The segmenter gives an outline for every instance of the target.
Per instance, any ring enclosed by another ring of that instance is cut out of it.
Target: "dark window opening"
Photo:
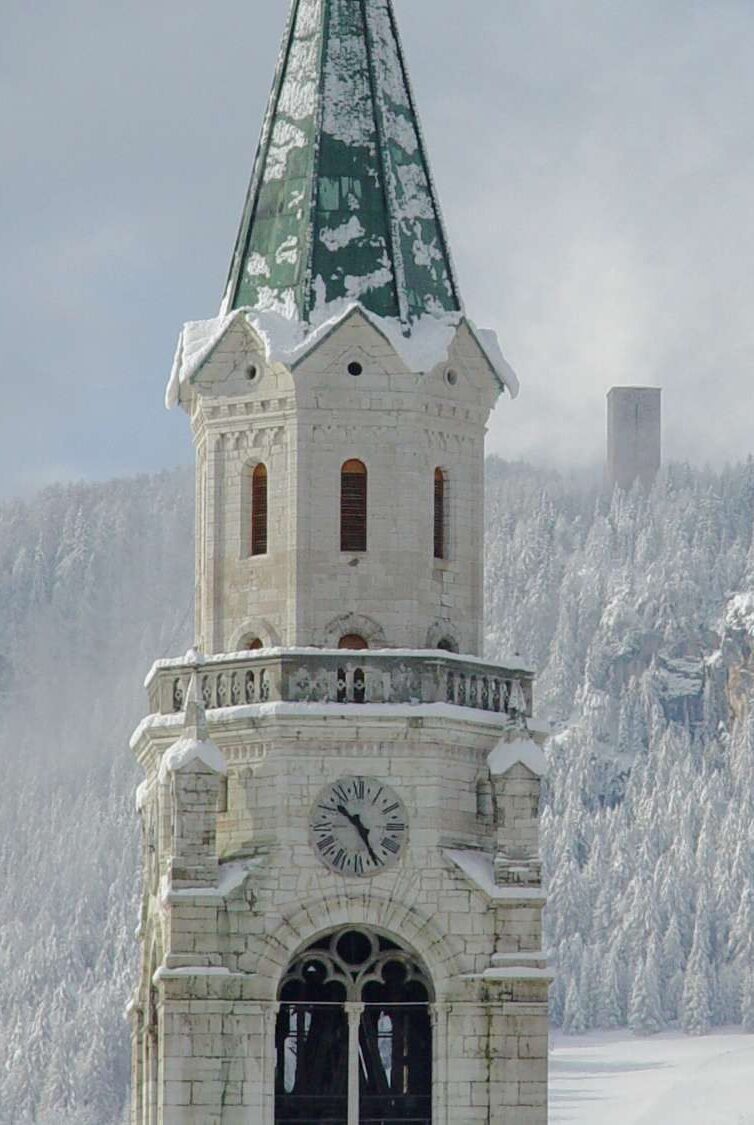
[[[428,982],[419,965],[391,941],[368,931],[340,931],[318,939],[291,963],[279,992],[280,1004],[276,1030],[275,1124],[296,1122],[300,1125],[347,1125],[349,1090],[361,1125],[431,1125],[432,1045]],[[363,1005],[363,1010],[355,1015],[357,1036],[349,1036],[348,1002]]]
[[[434,475],[434,558],[443,560],[446,556],[446,482],[445,475],[441,469],[437,468]]]
[[[266,555],[268,547],[268,477],[266,465],[260,464],[255,467],[252,476],[252,508],[251,531],[251,552],[252,556]]]
[[[364,552],[367,548],[367,468],[360,460],[349,460],[342,466],[341,475],[341,552]]]

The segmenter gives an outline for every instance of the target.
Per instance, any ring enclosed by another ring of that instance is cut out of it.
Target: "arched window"
[[[359,651],[368,649],[368,643],[363,637],[357,634],[345,634],[340,640],[338,644],[338,648],[344,650],[352,650]]]
[[[458,653],[458,644],[451,638],[446,636],[439,641],[437,645],[438,650],[454,653]]]
[[[264,646],[262,640],[257,637],[252,638],[250,637],[243,641],[242,647],[244,650],[253,651],[261,650]]]
[[[362,552],[367,550],[367,468],[360,460],[348,460],[343,465],[341,471],[341,550],[347,552]]]
[[[430,979],[414,956],[390,939],[367,930],[343,929],[318,939],[295,958],[289,966],[280,989],[276,1026],[275,1125],[296,1121],[421,1123],[432,1125],[432,1035],[429,1007],[432,993]]]
[[[259,464],[255,468],[252,475],[251,549],[252,557],[267,554],[268,533],[267,529],[268,519],[268,475],[266,465]]]
[[[434,556],[437,560],[446,558],[447,543],[446,510],[446,477],[442,469],[436,468],[434,475]]]

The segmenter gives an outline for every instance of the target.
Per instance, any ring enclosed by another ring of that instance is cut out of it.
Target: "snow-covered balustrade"
[[[531,716],[533,703],[533,672],[521,666],[505,667],[468,656],[433,650],[384,650],[265,649],[217,656],[157,661],[147,680],[151,711],[165,714],[183,711],[192,673],[197,672],[199,692],[207,710],[276,701],[360,704],[399,703],[446,703],[505,714]]]

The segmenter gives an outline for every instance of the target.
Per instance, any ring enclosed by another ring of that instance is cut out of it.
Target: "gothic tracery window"
[[[293,1121],[324,1122],[345,1125],[362,1122],[431,1124],[432,1043],[429,1010],[431,984],[415,958],[391,940],[370,931],[347,927],[315,941],[291,963],[280,988],[280,1007],[276,1028],[276,1125]]]

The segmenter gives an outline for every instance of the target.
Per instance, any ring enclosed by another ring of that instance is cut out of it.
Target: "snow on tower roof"
[[[311,324],[334,302],[357,301],[380,317],[395,318],[407,329],[420,315],[461,312],[461,303],[393,11],[391,0],[293,0],[221,310],[224,314],[243,306]]]
[[[170,409],[179,403],[181,387],[192,382],[231,326],[239,319],[244,321],[263,344],[267,363],[281,362],[292,368],[309,354],[326,336],[356,312],[360,313],[391,343],[409,371],[425,372],[448,360],[451,346],[460,325],[464,323],[478,343],[501,389],[506,388],[513,399],[519,392],[518,377],[504,358],[495,331],[479,329],[465,315],[448,313],[441,317],[423,316],[416,321],[409,336],[404,335],[399,320],[376,316],[358,302],[344,302],[340,307],[335,303],[330,317],[309,330],[299,321],[290,321],[278,313],[239,309],[212,319],[186,323],[180,335],[165,396],[166,407]]]
[[[546,772],[546,759],[541,747],[537,745],[525,730],[514,739],[510,739],[504,736],[493,749],[488,756],[488,764],[492,775],[503,775],[515,765],[520,763],[537,776],[542,777]]]

